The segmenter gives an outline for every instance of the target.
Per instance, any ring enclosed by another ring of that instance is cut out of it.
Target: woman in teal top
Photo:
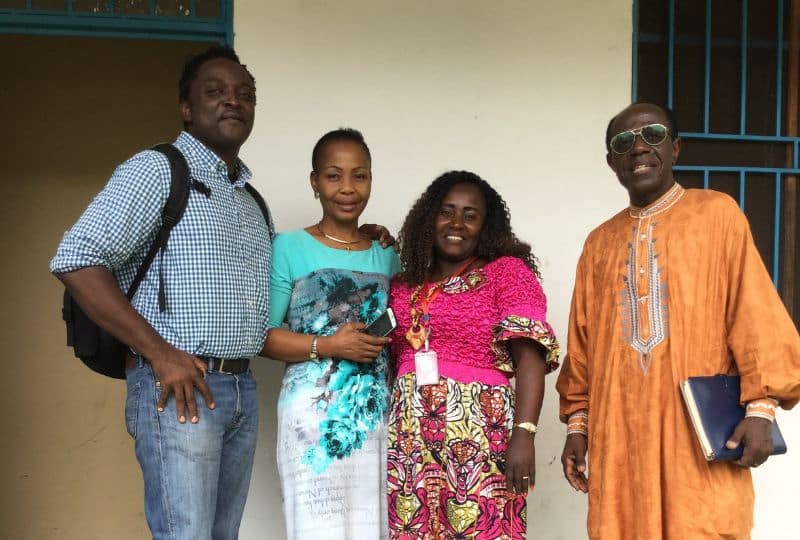
[[[357,221],[368,201],[371,187],[371,156],[360,132],[343,128],[322,136],[312,153],[311,185],[322,206],[323,217],[316,225],[278,235],[274,242],[270,292],[270,328],[263,354],[287,362],[278,403],[278,461],[288,539],[379,539],[388,537],[386,494],[386,434],[385,419],[388,403],[386,338],[371,337],[361,330],[386,310],[390,277],[400,269],[396,253],[360,235]]]

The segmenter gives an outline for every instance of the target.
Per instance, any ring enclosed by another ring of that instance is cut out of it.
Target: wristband
[[[570,415],[567,421],[567,435],[578,433],[588,436],[588,414],[585,410],[581,410]]]
[[[526,431],[532,435],[535,435],[537,431],[537,425],[531,422],[521,422],[516,424],[515,422],[514,427],[522,429]]]
[[[745,417],[753,417],[762,418],[774,423],[777,402],[769,397],[764,399],[757,399],[750,402],[746,405],[746,410]]]

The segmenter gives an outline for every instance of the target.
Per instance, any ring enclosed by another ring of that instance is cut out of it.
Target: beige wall
[[[256,172],[256,184],[269,200],[281,231],[314,223],[321,213],[307,183],[311,147],[323,132],[344,125],[362,129],[373,154],[373,196],[363,218],[398,229],[411,203],[434,177],[448,169],[461,168],[477,172],[496,186],[508,202],[517,234],[531,242],[541,261],[552,321],[563,340],[575,266],[585,236],[591,228],[625,203],[625,194],[605,166],[603,133],[608,117],[626,104],[630,94],[630,1],[438,1],[375,2],[359,1],[239,1],[235,5],[236,48],[258,77],[258,109],[255,131],[242,154]],[[530,499],[529,520],[536,529],[536,539],[584,538],[585,498],[573,493],[563,480],[560,463],[563,429],[556,421],[555,377],[551,376],[537,444],[537,491]],[[259,382],[264,403],[256,473],[243,526],[246,536],[282,527],[278,478],[274,466],[275,395],[281,370],[265,365]]]
[[[605,165],[603,134],[608,119],[631,99],[631,0],[507,0],[494,2],[471,0],[344,1],[238,0],[235,14],[236,48],[258,77],[258,108],[256,128],[242,154],[256,172],[256,184],[269,199],[280,231],[314,223],[321,214],[307,183],[311,147],[323,132],[344,125],[362,130],[373,152],[374,191],[364,220],[384,223],[396,231],[413,200],[435,176],[451,168],[473,169],[494,184],[508,201],[517,233],[532,243],[541,260],[552,322],[563,341],[576,261],[588,230],[626,205],[625,193]],[[537,443],[537,490],[530,498],[529,518],[535,538],[550,540],[585,538],[585,498],[572,492],[562,477],[560,459],[564,428],[556,420],[557,399],[551,375]],[[258,368],[262,402],[262,427],[256,469],[243,527],[244,538],[282,537],[279,482],[275,470],[275,400],[281,369],[265,361]],[[800,469],[795,453],[769,463],[755,473],[759,499],[754,538],[790,538],[796,497],[789,492],[800,484]],[[790,445],[800,449],[800,414],[784,419]]]
[[[184,57],[206,45],[122,40],[0,36],[4,72],[0,84],[0,115],[3,119],[0,177],[0,226],[5,264],[0,266],[3,288],[0,330],[8,370],[0,380],[0,483],[0,537],[21,540],[104,538],[136,539],[148,536],[143,514],[141,476],[124,423],[124,383],[91,374],[65,347],[65,331],[60,318],[61,285],[49,274],[48,264],[62,235],[106,181],[116,165],[144,146],[173,138],[181,126],[177,110],[177,81]]]

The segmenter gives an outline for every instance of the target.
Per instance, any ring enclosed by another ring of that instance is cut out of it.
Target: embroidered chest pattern
[[[653,233],[656,224],[640,222],[633,229],[634,240],[629,244],[624,281],[625,285],[621,293],[620,309],[623,328],[623,337],[630,346],[639,353],[639,359],[641,370],[647,374],[651,361],[651,352],[667,338],[668,330],[667,285],[662,279]]]
[[[477,268],[470,271],[465,276],[453,276],[442,283],[442,292],[449,294],[457,294],[473,290],[477,290],[481,288],[487,283],[487,279],[482,268]]]

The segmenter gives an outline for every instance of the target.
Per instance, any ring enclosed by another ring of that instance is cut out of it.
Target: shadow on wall
[[[138,539],[148,536],[143,510],[141,477],[124,424],[125,383],[93,375],[65,348],[65,331],[60,319],[61,285],[49,274],[48,264],[62,235],[107,180],[117,164],[141,149],[174,138],[181,127],[177,106],[177,81],[185,58],[208,44],[113,39],[24,36],[0,36],[0,44],[6,69],[1,86],[2,117],[6,119],[0,203],[5,263],[2,268],[4,307],[1,324],[7,359],[13,363],[13,376],[3,378],[0,403],[7,413],[2,416],[2,476],[4,487],[0,501],[0,527],[4,537],[19,539],[76,539],[91,538]]]

